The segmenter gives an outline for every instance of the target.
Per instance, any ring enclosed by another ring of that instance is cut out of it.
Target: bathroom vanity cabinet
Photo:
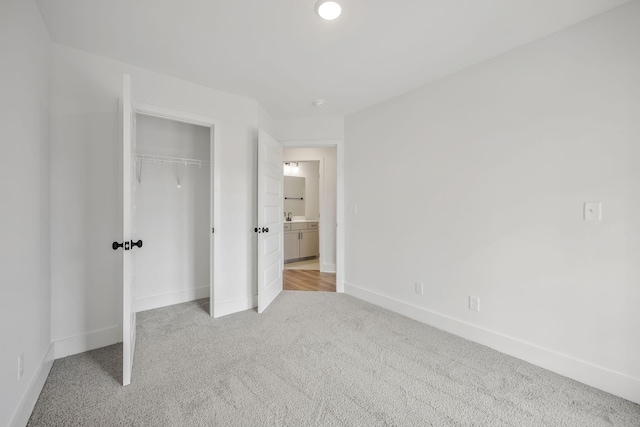
[[[317,221],[292,221],[284,223],[284,258],[285,262],[291,261],[304,258],[314,257],[319,255],[319,230]]]

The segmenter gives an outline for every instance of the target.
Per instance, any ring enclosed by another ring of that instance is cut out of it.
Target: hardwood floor
[[[336,292],[336,273],[323,273],[313,270],[284,270],[283,274],[283,286],[284,290],[316,291]]]

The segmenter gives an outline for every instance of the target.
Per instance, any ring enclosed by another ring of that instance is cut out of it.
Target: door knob
[[[132,242],[126,241],[122,243],[114,242],[112,244],[112,248],[113,250],[117,250],[118,248],[123,247],[124,250],[130,250],[130,243]]]
[[[261,227],[263,228],[258,227],[256,228],[254,228],[254,232],[259,233],[267,233],[269,232],[269,228]]]
[[[138,242],[133,242],[135,241],[131,240],[131,248],[135,247],[133,246],[138,246],[136,247],[141,248],[143,246],[143,242],[142,240],[138,240]]]

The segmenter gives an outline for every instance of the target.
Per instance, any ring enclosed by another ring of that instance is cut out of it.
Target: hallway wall
[[[0,355],[0,425],[4,426],[25,424],[54,359],[50,347],[50,252],[51,248],[50,225],[50,170],[49,161],[50,123],[49,118],[51,43],[39,11],[33,1],[5,0],[0,3],[0,94],[0,138],[3,150],[0,160],[0,199],[2,203],[2,220],[0,224],[0,269],[2,276],[0,287],[0,336],[3,340]],[[18,359],[21,354],[24,360],[22,377],[18,380]]]

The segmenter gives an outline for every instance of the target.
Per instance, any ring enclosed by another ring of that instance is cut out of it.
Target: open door
[[[262,313],[283,289],[283,168],[283,146],[262,130],[259,130],[258,141],[258,226],[255,230],[258,234],[258,312]]]
[[[135,188],[136,178],[135,133],[135,119],[132,105],[131,84],[130,76],[125,74],[123,81],[122,112],[123,178],[123,240],[122,244],[123,262],[123,386],[130,385],[136,339],[135,284],[135,256],[133,248],[142,246],[142,241],[135,241]]]

